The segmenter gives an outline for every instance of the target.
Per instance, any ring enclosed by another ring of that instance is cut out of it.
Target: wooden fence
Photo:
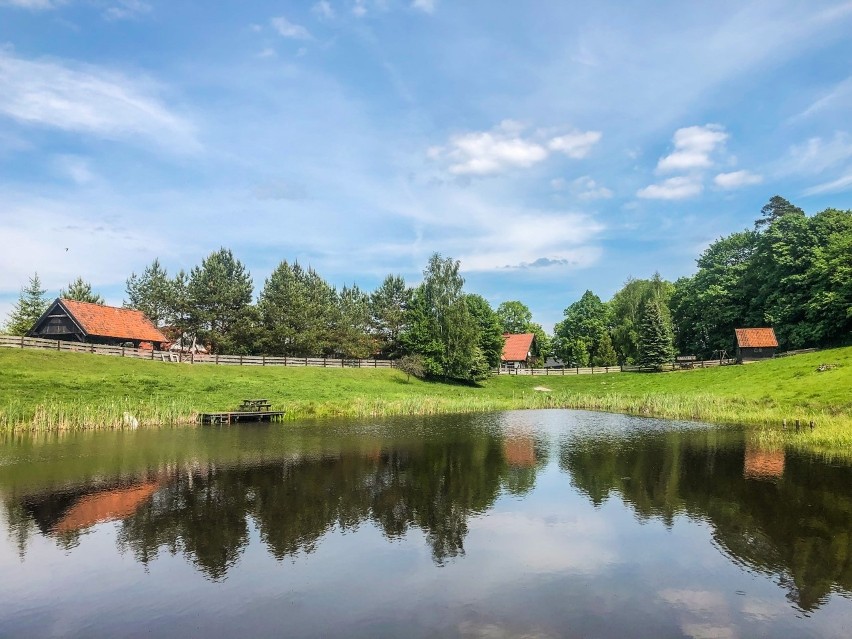
[[[647,372],[661,370],[658,368],[644,367],[636,365],[624,365],[620,366],[594,367],[533,368],[512,368],[502,367],[491,372],[498,375],[560,376],[571,375],[600,374],[628,372]],[[716,367],[722,365],[729,365],[737,363],[735,359],[712,359],[714,360],[693,361],[682,363],[672,363],[664,364],[661,369],[666,371]]]
[[[42,349],[66,352],[76,352],[115,356],[166,362],[178,362],[194,364],[257,366],[321,367],[328,368],[394,368],[394,360],[374,359],[348,359],[342,358],[255,356],[198,354],[178,356],[175,352],[131,348],[6,335],[0,335],[0,347],[31,349]],[[555,376],[636,372],[655,370],[638,366],[610,366],[604,367],[555,368],[501,368],[491,371],[497,375]],[[704,368],[737,363],[734,359],[695,361],[684,364],[673,363],[664,365],[662,370],[677,370],[683,368]]]
[[[166,362],[179,362],[193,364],[231,365],[250,366],[272,366],[346,368],[391,368],[395,365],[392,360],[374,359],[356,359],[312,357],[292,357],[186,354],[180,356],[173,352],[113,346],[5,335],[0,335],[0,347],[52,350],[63,352],[76,352],[115,356]]]

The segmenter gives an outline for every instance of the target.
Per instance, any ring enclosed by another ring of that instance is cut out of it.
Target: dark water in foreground
[[[574,411],[528,411],[487,415],[363,422],[337,422],[8,438],[0,441],[0,637],[308,637],[655,637],[852,637],[852,467],[746,446],[744,434],[670,422]]]

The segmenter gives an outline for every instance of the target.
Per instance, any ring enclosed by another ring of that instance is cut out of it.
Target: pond
[[[852,632],[852,466],[753,446],[741,430],[599,413],[551,410],[428,418],[315,422],[4,437],[0,445],[0,637],[526,637],[848,637]]]

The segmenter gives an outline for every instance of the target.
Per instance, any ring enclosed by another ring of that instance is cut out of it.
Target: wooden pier
[[[198,414],[198,421],[202,424],[231,424],[241,422],[269,422],[279,420],[285,415],[285,411],[272,411],[270,402],[265,399],[246,399],[238,409],[233,411],[202,413]]]

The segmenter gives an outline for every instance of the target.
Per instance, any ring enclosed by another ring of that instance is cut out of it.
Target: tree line
[[[827,209],[811,217],[782,197],[774,195],[762,209],[753,227],[713,241],[697,260],[697,273],[671,283],[656,274],[650,279],[631,279],[606,303],[590,290],[565,310],[564,319],[556,325],[553,346],[554,354],[575,366],[604,366],[618,363],[654,366],[671,360],[675,353],[711,358],[733,353],[735,327],[774,327],[781,350],[834,346],[852,343],[852,210]]]
[[[850,343],[852,327],[852,211],[829,209],[810,217],[782,197],[774,196],[763,208],[753,227],[716,240],[697,258],[697,273],[670,283],[656,274],[650,279],[631,279],[606,303],[591,290],[566,308],[551,336],[533,320],[529,307],[517,300],[504,302],[495,310],[484,297],[465,291],[457,260],[432,254],[419,285],[411,288],[400,275],[388,275],[377,289],[369,293],[354,285],[336,289],[311,268],[283,260],[266,280],[255,302],[252,275],[228,248],[213,252],[188,273],[183,270],[171,277],[156,258],[141,274],[127,278],[125,306],[141,310],[172,337],[196,340],[218,353],[285,356],[376,357],[400,359],[407,370],[417,375],[478,381],[500,363],[504,333],[535,333],[533,365],[540,365],[551,355],[569,366],[609,366],[632,363],[657,368],[679,353],[711,358],[733,350],[733,328],[774,326],[782,350]],[[7,323],[7,333],[24,334],[48,306],[37,273],[24,290]],[[99,303],[104,302],[81,277],[60,292],[61,297]]]

